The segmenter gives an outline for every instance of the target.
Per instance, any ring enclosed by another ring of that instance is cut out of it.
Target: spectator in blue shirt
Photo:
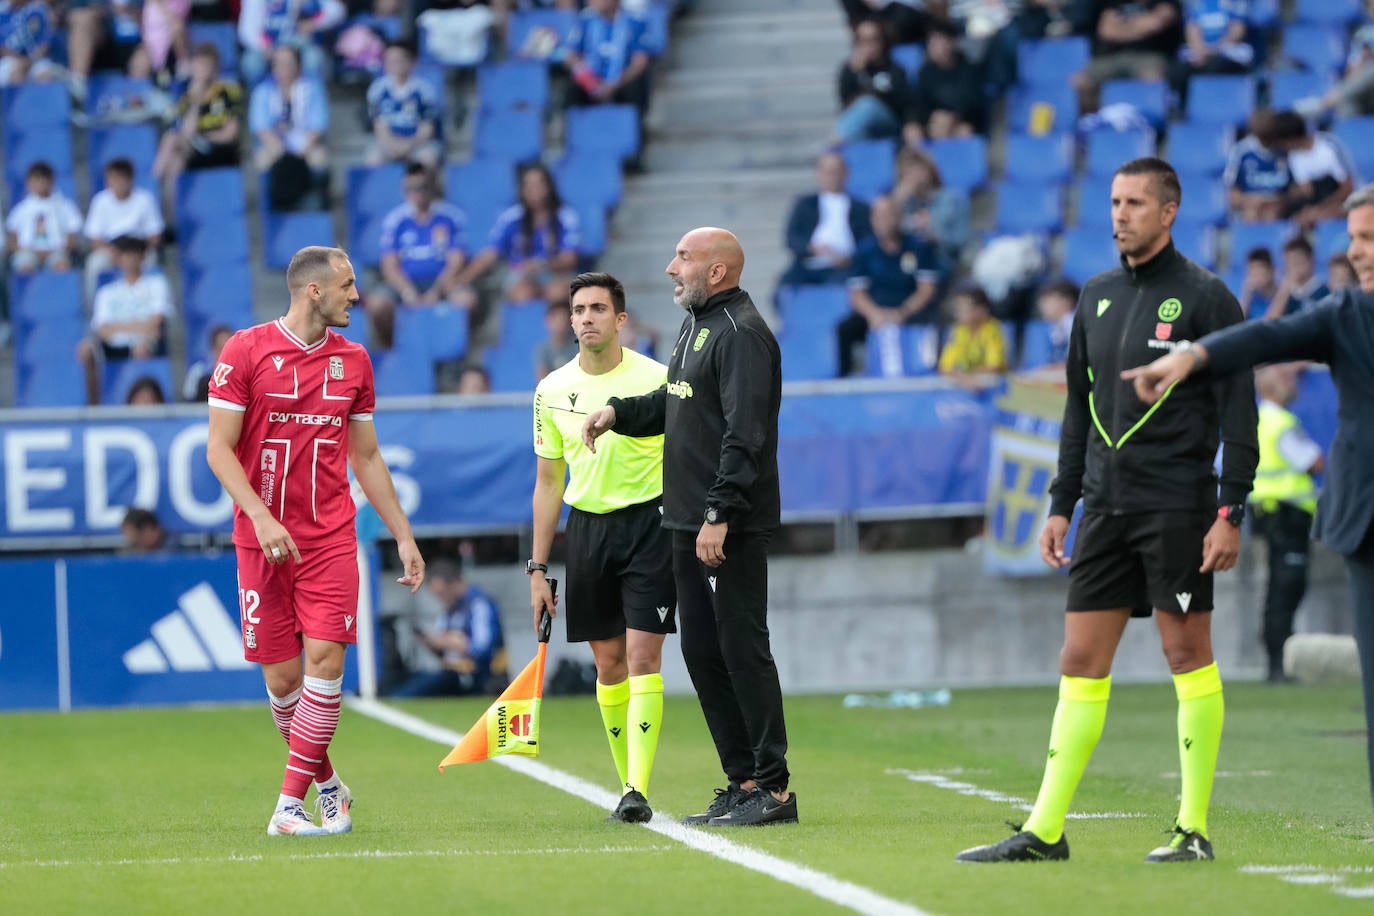
[[[1266,246],[1254,247],[1246,254],[1244,274],[1238,299],[1241,308],[1247,319],[1264,318],[1279,290],[1272,254]]]
[[[558,56],[571,75],[573,80],[568,103],[575,105],[590,105],[610,102],[635,105],[642,113],[648,103],[648,70],[651,57],[644,44],[645,22],[621,9],[619,0],[590,0],[578,16],[577,24]]]
[[[1273,320],[1308,309],[1331,294],[1329,289],[1315,270],[1314,252],[1310,242],[1299,236],[1288,241],[1283,248],[1284,272],[1283,280],[1264,317]]]
[[[430,628],[417,633],[429,651],[438,657],[441,668],[436,671],[415,673],[391,695],[401,697],[449,696],[499,693],[507,685],[507,662],[500,612],[490,595],[479,587],[466,582],[459,563],[441,557],[431,563],[426,575],[430,590],[443,606],[441,614]]]
[[[1185,14],[1185,43],[1171,69],[1171,81],[1182,108],[1186,107],[1189,81],[1196,74],[1232,74],[1247,72],[1254,62],[1254,49],[1246,40],[1248,26],[1245,0],[1192,0],[1187,6]]]
[[[302,76],[300,50],[291,45],[280,45],[272,53],[272,77],[256,86],[250,98],[249,127],[256,143],[255,163],[260,172],[269,172],[285,154],[302,158],[320,184],[326,181],[328,166],[328,151],[323,139],[330,119],[326,92],[318,80]]]
[[[1260,109],[1251,117],[1248,134],[1232,148],[1222,179],[1229,191],[1230,206],[1236,219],[1246,222],[1258,222],[1275,220],[1281,217],[1286,196],[1292,181],[1285,153],[1279,148],[1275,112]]]
[[[579,226],[576,212],[563,204],[552,176],[541,163],[522,166],[519,176],[519,202],[501,214],[491,231],[487,246],[473,258],[462,279],[471,284],[499,262],[506,264],[505,301],[528,301],[542,298],[551,302],[568,299],[568,285],[578,266]]]
[[[322,75],[326,57],[316,38],[318,34],[342,22],[346,15],[346,8],[340,0],[242,0],[236,31],[243,51],[240,57],[240,70],[246,85],[253,86],[264,76],[271,55],[278,47],[290,46],[299,49],[304,72],[313,78]]]
[[[433,305],[442,301],[450,301],[466,309],[475,302],[471,289],[459,282],[466,260],[465,216],[457,207],[441,199],[434,173],[421,164],[413,162],[407,167],[403,182],[404,202],[387,214],[382,226],[380,273],[383,281],[369,293],[366,303],[380,346],[390,347],[393,339],[395,310],[398,304],[411,307]]]
[[[387,43],[383,61],[385,72],[372,83],[367,92],[367,105],[375,139],[368,152],[368,164],[377,165],[389,161],[417,161],[432,169],[437,168],[443,159],[443,145],[440,135],[439,87],[414,74],[416,55],[415,47],[410,41],[396,40]]]
[[[55,32],[53,16],[48,3],[35,0],[21,6],[0,11],[0,38],[4,39],[0,47],[0,85],[16,85],[30,79],[44,81],[63,78],[63,68],[47,58]]]
[[[852,312],[837,326],[840,376],[850,375],[854,366],[853,349],[865,341],[870,330],[889,324],[940,323],[940,316],[934,304],[940,278],[938,255],[931,246],[914,235],[901,231],[900,212],[890,196],[881,195],[871,203],[872,236],[859,244],[852,261],[849,287]]]

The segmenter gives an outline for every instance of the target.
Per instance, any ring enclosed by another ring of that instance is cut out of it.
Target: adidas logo
[[[241,634],[235,616],[230,614],[210,585],[203,582],[178,597],[178,609],[165,616],[151,626],[151,636],[125,652],[121,659],[131,674],[156,674],[170,671],[185,672],[252,669],[254,664],[243,659]]]
[[[1186,614],[1189,609],[1192,597],[1191,593],[1185,592],[1180,593],[1176,593],[1176,598],[1182,611]]]

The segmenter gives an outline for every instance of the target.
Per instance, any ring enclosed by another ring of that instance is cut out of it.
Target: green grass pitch
[[[0,913],[293,913],[304,907],[327,913],[814,913],[843,911],[808,891],[712,857],[638,826],[602,823],[605,811],[491,762],[436,771],[445,748],[346,709],[332,755],[355,795],[354,833],[334,838],[268,838],[265,833],[286,753],[264,705],[251,708],[160,709],[0,716]],[[1143,855],[1162,840],[1176,807],[1175,699],[1170,685],[1116,687],[1104,735],[1074,805],[1078,812],[1146,815],[1070,821],[1071,862],[1005,866],[956,865],[957,850],[1004,836],[1002,821],[1024,814],[990,793],[1030,800],[1036,793],[1054,700],[1053,688],[956,691],[949,707],[912,710],[844,709],[834,696],[788,698],[791,757],[802,824],[726,833],[733,840],[935,914],[1287,914],[1368,912],[1374,892],[1374,826],[1365,774],[1363,721],[1357,688],[1227,685],[1227,720],[1211,823],[1217,862],[1147,867]],[[700,808],[721,781],[701,715],[691,698],[670,698],[650,796],[657,809],[681,815]],[[543,714],[543,763],[615,789],[594,698],[548,699]],[[485,701],[415,701],[397,707],[461,733],[475,720]]]

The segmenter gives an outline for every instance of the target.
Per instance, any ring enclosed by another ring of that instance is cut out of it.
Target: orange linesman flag
[[[458,743],[439,764],[439,771],[450,765],[481,761],[507,753],[536,758],[539,754],[539,717],[543,691],[546,654],[553,621],[546,611],[541,618],[537,655],[511,683]],[[556,595],[556,580],[550,579],[550,586]]]

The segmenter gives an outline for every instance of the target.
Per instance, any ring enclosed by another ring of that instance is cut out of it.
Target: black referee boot
[[[615,810],[606,818],[606,822],[644,823],[648,822],[652,819],[653,813],[644,795],[631,787],[621,799]]]
[[[1214,859],[1213,845],[1198,832],[1185,829],[1175,824],[1169,843],[1152,850],[1146,857],[1145,861],[1151,863],[1197,861],[1209,861]]]
[[[1066,836],[1062,835],[1056,843],[1047,843],[1035,834],[1021,829],[1021,825],[1007,822],[1014,831],[1013,835],[997,843],[971,848],[960,852],[956,857],[957,862],[978,863],[1069,860],[1069,849]]]

